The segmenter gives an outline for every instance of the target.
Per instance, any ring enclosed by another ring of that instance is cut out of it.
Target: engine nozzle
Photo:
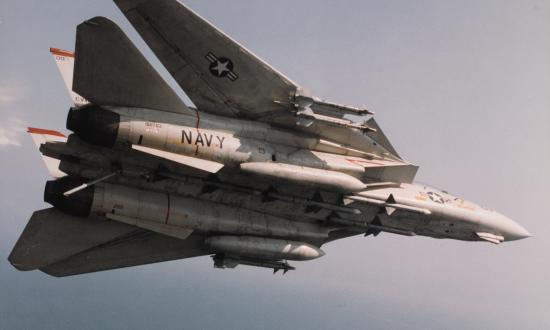
[[[87,217],[90,213],[94,196],[94,185],[67,196],[64,195],[65,192],[82,184],[84,181],[77,178],[67,176],[53,181],[47,181],[44,192],[44,201],[52,205],[61,211],[68,214],[81,217]]]
[[[91,105],[77,109],[73,108],[69,111],[67,118],[66,127],[86,142],[93,144],[109,148],[113,147],[117,138],[120,120],[120,115],[114,112],[102,108],[96,105]]]

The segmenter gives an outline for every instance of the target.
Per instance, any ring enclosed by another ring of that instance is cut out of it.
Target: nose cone
[[[525,228],[514,221],[508,218],[505,219],[508,220],[504,222],[501,229],[502,230],[505,241],[511,241],[518,240],[530,237],[532,236]]]
[[[481,238],[489,241],[495,243],[495,241],[503,242],[519,240],[533,236],[527,230],[516,222],[505,216],[496,212],[488,211],[478,218],[480,225],[478,235]],[[488,234],[488,236],[483,234]]]
[[[527,238],[532,236],[525,228],[516,222],[509,218],[501,214],[495,213],[491,218],[490,222],[493,228],[498,234],[504,238],[504,241],[512,241]]]

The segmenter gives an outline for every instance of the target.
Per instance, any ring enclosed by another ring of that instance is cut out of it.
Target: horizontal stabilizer
[[[73,89],[94,104],[145,108],[178,113],[190,113],[190,111],[133,44],[116,24],[104,17],[95,17],[79,25],[77,29]]]
[[[169,152],[157,149],[136,145],[132,145],[132,149],[151,155],[158,157],[181,164],[187,166],[191,167],[211,173],[216,173],[224,167],[224,164],[212,161],[202,159]]]
[[[82,218],[68,215],[54,208],[34,212],[27,225],[13,249],[8,259],[14,267],[20,270],[34,270],[58,262],[71,256],[130,233],[137,229],[127,225],[106,221],[101,218]]]
[[[173,238],[147,231],[141,231],[139,235],[135,235],[124,240],[115,240],[73,256],[57,263],[41,268],[42,271],[52,276],[61,277],[71,276],[114,269],[129,267],[202,256],[210,254],[204,247],[204,236],[192,235],[185,240]]]
[[[67,139],[64,134],[57,131],[35,128],[29,127],[27,131],[31,136],[35,144],[39,149],[43,144],[51,142],[56,142],[65,143]],[[59,171],[60,160],[50,157],[42,155],[42,157],[48,170],[50,174],[53,178],[57,178],[65,176],[66,174],[60,170]]]
[[[113,269],[200,256],[210,254],[204,247],[204,236],[192,235],[184,240],[170,237],[117,222],[109,221],[101,217],[94,217],[84,218],[67,215],[53,208],[35,212],[14,247],[8,259],[15,268],[24,271],[39,269],[53,276],[68,276]]]

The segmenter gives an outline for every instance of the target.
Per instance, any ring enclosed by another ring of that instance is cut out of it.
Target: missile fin
[[[266,203],[275,201],[278,199],[273,197],[272,198],[271,194],[276,193],[276,189],[272,186],[270,186],[263,194],[262,199],[262,203]]]
[[[202,189],[201,192],[201,194],[207,194],[212,193],[219,189],[217,186],[208,184],[205,184]]]
[[[323,198],[322,197],[322,196],[319,191],[316,191],[312,198],[313,201],[320,202],[324,202]]]
[[[396,210],[396,208],[392,207],[385,207],[385,210],[386,214],[391,216]]]
[[[364,237],[366,237],[372,235],[375,237],[379,235],[381,231],[377,229],[370,228],[365,232]]]
[[[342,205],[347,206],[353,203],[354,201],[354,200],[347,198],[343,198],[341,202]]]
[[[318,206],[314,205],[308,205],[305,210],[305,213],[316,213],[323,209],[322,208]]]

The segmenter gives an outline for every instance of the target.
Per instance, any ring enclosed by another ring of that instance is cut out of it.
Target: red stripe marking
[[[50,47],[50,52],[55,55],[71,57],[73,58],[75,57],[74,52],[69,51],[56,48]]]
[[[28,128],[27,132],[33,134],[40,134],[56,136],[61,137],[66,137],[65,135],[57,131],[44,129],[28,127]]]

